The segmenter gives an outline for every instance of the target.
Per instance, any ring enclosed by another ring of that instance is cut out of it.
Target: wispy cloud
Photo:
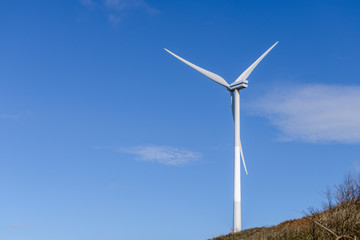
[[[142,0],[104,0],[104,3],[106,7],[110,9],[115,11],[120,12],[126,9],[135,8],[140,8],[144,9],[150,13],[151,14],[155,14],[159,12],[157,9],[150,7],[147,3]]]
[[[200,159],[202,156],[202,154],[197,152],[191,151],[185,149],[167,146],[154,146],[144,146],[122,147],[110,147],[113,151],[121,153],[126,153],[135,155],[135,159],[137,160],[157,163],[170,166],[181,166]],[[96,147],[99,149],[110,148],[108,147]]]
[[[120,189],[124,189],[129,187],[127,185],[123,185],[115,183],[109,183],[106,188],[107,190],[112,191]]]
[[[160,11],[152,7],[142,0],[79,0],[82,4],[88,7],[99,6],[103,6],[105,9],[107,13],[108,19],[112,24],[117,25],[123,19],[125,11],[132,9],[142,9],[149,13],[150,14],[156,14],[160,12]]]
[[[109,14],[108,17],[109,22],[110,22],[114,25],[116,25],[120,23],[122,19],[122,16],[121,16],[117,14]]]
[[[18,119],[22,116],[20,114],[0,114],[0,119]]]
[[[360,174],[360,168],[359,161],[355,161],[354,163],[353,161],[352,167],[352,171],[353,171],[358,174]]]
[[[7,119],[16,120],[22,118],[26,116],[28,116],[32,114],[30,111],[27,111],[23,113],[11,114],[0,114],[0,119]]]
[[[315,143],[329,142],[352,143],[360,142],[360,86],[321,85],[312,85],[285,87],[274,90],[257,101],[252,106],[252,110],[257,114],[264,116],[269,119],[271,123],[277,127],[281,133],[280,139],[287,141],[297,140]]]
[[[26,223],[20,223],[16,224],[8,225],[8,228],[15,229],[27,227],[32,227],[33,225],[34,224],[28,222]]]

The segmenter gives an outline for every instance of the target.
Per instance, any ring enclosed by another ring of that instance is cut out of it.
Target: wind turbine
[[[278,42],[273,45],[264,53],[231,84],[228,84],[223,78],[216,74],[197,66],[173,53],[165,48],[165,50],[179,60],[196,70],[217,83],[225,87],[229,90],[231,97],[232,112],[233,114],[235,135],[234,142],[234,194],[233,217],[233,232],[237,232],[241,231],[241,181],[240,156],[242,160],[246,174],[248,174],[244,158],[243,153],[240,137],[240,97],[239,92],[240,90],[248,87],[248,82],[247,78],[264,57],[275,47]]]

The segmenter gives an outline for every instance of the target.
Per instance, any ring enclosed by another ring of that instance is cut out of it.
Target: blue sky
[[[0,240],[22,240],[175,239],[205,239],[230,232],[232,225],[233,173],[233,126],[229,94],[225,88],[213,82],[166,53],[164,47],[198,65],[216,73],[231,83],[258,57],[275,42],[280,42],[249,77],[249,87],[241,92],[241,136],[249,175],[242,174],[242,191],[243,227],[271,226],[287,219],[301,217],[308,207],[320,207],[327,187],[341,182],[345,173],[359,170],[360,138],[360,86],[359,79],[360,1],[167,1],[115,0],[22,1],[2,1],[0,20],[0,192]]]

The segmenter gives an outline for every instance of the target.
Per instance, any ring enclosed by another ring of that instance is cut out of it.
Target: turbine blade
[[[247,80],[248,77],[255,68],[266,55],[278,44],[278,41],[273,45],[264,53],[248,68],[230,85],[232,85],[236,83],[241,82],[244,80]]]
[[[234,112],[235,113],[234,111],[235,109],[234,110],[235,105],[234,100],[234,91],[230,91],[231,99],[231,104],[232,112],[233,120],[235,120]]]
[[[165,48],[164,48],[169,54],[173,55],[173,56],[189,66],[194,69],[201,73],[212,80],[228,88],[229,86],[229,85],[223,78],[216,74],[202,68],[197,66],[186,60],[178,56]]]
[[[248,174],[246,166],[244,157],[243,152],[241,141],[240,139],[240,151],[242,160],[246,174],[247,176]]]

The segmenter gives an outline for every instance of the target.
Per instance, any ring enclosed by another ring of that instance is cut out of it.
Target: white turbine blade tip
[[[242,81],[247,80],[248,77],[252,72],[255,68],[269,52],[277,45],[279,41],[278,41],[274,44],[265,52],[249,67],[230,85],[232,85]]]
[[[244,157],[243,152],[241,141],[240,142],[240,152],[242,160],[246,174],[247,175],[248,175],[247,168],[246,166]]]
[[[248,174],[248,173],[245,162],[244,158],[242,153],[241,152],[243,164],[244,165],[244,169],[246,173],[247,176]]]
[[[220,76],[207,70],[200,67],[188,61],[173,53],[165,48],[164,48],[167,52],[176,58],[189,66],[194,69],[201,73],[212,80],[228,88],[229,88],[229,84]]]

